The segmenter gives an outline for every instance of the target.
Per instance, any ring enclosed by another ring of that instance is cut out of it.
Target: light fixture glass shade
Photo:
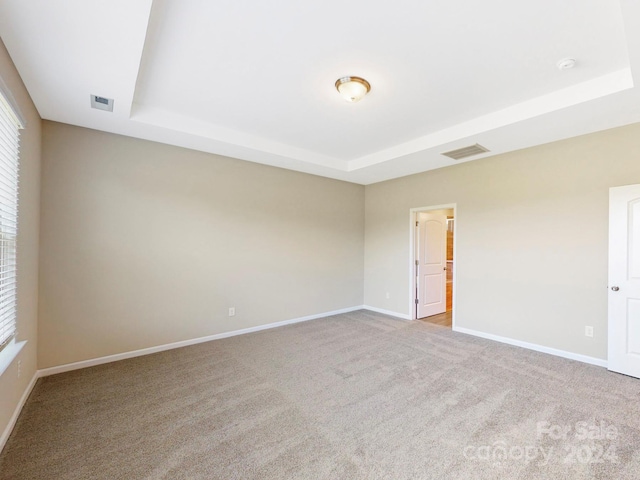
[[[353,77],[349,76],[347,77],[343,77],[337,80],[335,85],[339,93],[349,102],[356,102],[362,99],[371,89],[370,84],[365,80],[359,77]]]

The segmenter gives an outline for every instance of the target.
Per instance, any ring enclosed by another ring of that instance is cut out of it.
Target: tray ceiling
[[[0,34],[43,118],[365,184],[457,163],[440,153],[479,143],[491,151],[465,161],[640,121],[640,94],[634,84],[640,68],[640,7],[632,0],[613,1],[585,0],[510,2],[505,0],[429,2],[401,0],[392,3],[367,0],[308,2],[282,0],[278,2],[177,0],[49,0],[3,0],[0,4]],[[355,74],[371,82],[371,93],[358,103],[346,103],[334,89],[336,78]],[[90,94],[114,99],[113,113],[90,109]],[[563,58],[576,58],[574,69],[559,70],[556,63]]]

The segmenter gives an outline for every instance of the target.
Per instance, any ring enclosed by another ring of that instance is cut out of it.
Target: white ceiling
[[[262,1],[148,0],[0,0],[0,34],[43,118],[365,184],[454,164],[440,153],[479,142],[492,151],[487,156],[640,121],[640,90],[633,84],[640,74],[640,3],[633,0],[541,0],[525,2],[506,0],[396,0],[392,3],[375,0],[304,2],[297,0]],[[372,84],[372,92],[359,103],[346,103],[334,88],[335,79],[347,75],[363,76]],[[116,99],[113,113],[90,109],[90,94]],[[578,60],[575,69],[559,71],[556,62],[569,56]]]

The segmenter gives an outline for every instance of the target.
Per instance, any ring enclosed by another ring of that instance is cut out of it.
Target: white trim
[[[452,307],[452,329],[455,329],[456,322],[457,286],[457,276],[456,272],[458,263],[457,258],[457,242],[458,236],[456,232],[459,224],[458,220],[457,203],[446,204],[422,207],[410,208],[410,222],[409,255],[410,261],[409,266],[410,286],[411,286],[409,310],[411,313],[408,319],[413,320],[417,319],[415,304],[416,278],[415,277],[415,239],[416,231],[415,224],[418,212],[423,212],[435,210],[453,209],[453,215],[455,222],[454,226],[453,247],[453,252],[454,264],[452,292],[453,292]]]
[[[362,309],[362,306],[355,306],[342,309],[268,324],[206,336],[137,350],[81,361],[43,369],[38,372],[40,377],[52,375],[127,359],[197,344],[239,335],[246,334],[279,327],[287,325],[350,312]]]
[[[18,355],[24,346],[26,345],[27,341],[21,341],[17,342],[14,337],[4,348],[0,353],[0,376],[4,374],[7,369],[12,363]]]
[[[410,315],[400,313],[392,311],[382,309],[375,307],[364,305],[360,308],[367,310],[391,316],[405,320],[412,320]]]
[[[531,343],[474,330],[461,327],[453,327],[453,331],[487,339],[532,350],[581,362],[607,368],[607,360],[597,358],[575,353]]]
[[[366,308],[360,305],[337,310],[253,327],[172,343],[93,359],[37,370],[15,409],[11,418],[0,438],[0,453],[4,447],[26,402],[34,387],[38,378],[56,374],[136,357],[182,347],[206,342],[283,326],[355,311]],[[19,351],[26,342],[19,342]]]
[[[18,403],[10,420],[0,438],[0,453],[4,447],[31,392],[39,378],[51,375],[136,357],[182,347],[254,332],[331,316],[363,309],[387,315],[406,320],[412,320],[410,315],[403,314],[365,305],[362,305],[273,323],[179,342],[82,361],[44,369],[36,371]],[[461,327],[454,327],[454,331],[524,348],[565,358],[607,368],[607,361],[600,359],[543,346]]]
[[[19,416],[25,404],[35,385],[37,380],[40,376],[38,371],[36,371],[33,376],[29,384],[25,390],[16,407],[13,414],[8,423],[0,438],[0,452],[3,450],[8,439],[11,434]]]

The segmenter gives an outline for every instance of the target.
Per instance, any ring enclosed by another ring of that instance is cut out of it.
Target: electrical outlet
[[[585,326],[585,336],[589,337],[593,337],[594,335],[594,331],[592,326]]]
[[[386,292],[386,299],[390,299],[390,293],[388,292]]]
[[[17,365],[17,377],[20,378],[21,376],[21,360],[18,360]]]
[[[230,317],[236,316],[235,315],[235,307],[230,307],[228,311],[229,318]]]

